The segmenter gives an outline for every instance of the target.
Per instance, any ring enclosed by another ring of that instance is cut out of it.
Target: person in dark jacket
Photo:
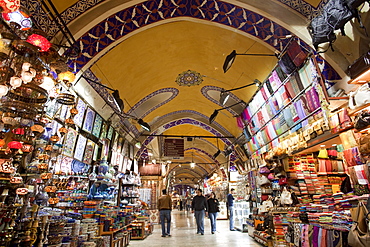
[[[216,196],[214,192],[211,192],[209,199],[207,200],[208,210],[208,215],[210,219],[211,225],[211,232],[213,235],[216,231],[216,224],[217,214],[219,211],[219,202],[216,198]]]
[[[230,191],[230,194],[227,195],[227,205],[229,213],[229,223],[230,231],[235,231],[234,226],[234,199],[233,195],[235,190],[233,187]]]
[[[204,234],[204,219],[205,215],[208,216],[208,207],[206,199],[202,194],[202,190],[201,189],[197,189],[196,191],[197,195],[193,198],[192,203],[192,213],[195,213],[195,217],[197,225],[197,234],[205,235]]]

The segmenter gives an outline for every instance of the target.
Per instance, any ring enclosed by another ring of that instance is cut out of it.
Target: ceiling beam
[[[163,137],[171,137],[184,138],[188,137],[195,138],[214,138],[221,139],[226,138],[230,139],[231,138],[235,139],[235,137],[233,136],[223,136],[205,135],[204,136],[202,135],[198,136],[194,135],[175,135],[157,134],[141,134],[141,136],[146,136]]]

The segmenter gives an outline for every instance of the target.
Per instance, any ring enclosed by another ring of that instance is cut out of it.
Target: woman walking
[[[207,199],[208,209],[208,214],[210,219],[211,225],[211,232],[213,235],[216,231],[216,224],[217,214],[219,211],[219,202],[216,198],[216,196],[214,192],[211,192],[211,193],[208,200]]]

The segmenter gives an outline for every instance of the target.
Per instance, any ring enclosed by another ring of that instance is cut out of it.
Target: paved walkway
[[[185,211],[180,211],[174,210],[172,214],[171,233],[172,237],[167,237],[165,238],[161,237],[161,225],[155,225],[153,233],[144,240],[131,240],[129,247],[158,247],[162,246],[171,247],[203,247],[207,246],[214,247],[242,247],[259,247],[261,246],[248,236],[248,233],[244,233],[237,231],[229,231],[228,225],[229,221],[227,220],[217,220],[217,231],[215,234],[211,234],[210,225],[210,219],[205,218],[205,235],[196,234],[196,225],[194,215],[190,213],[186,213]]]

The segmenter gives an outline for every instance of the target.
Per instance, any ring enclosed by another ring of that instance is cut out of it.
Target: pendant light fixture
[[[262,83],[257,79],[255,79],[254,82],[240,87],[227,90],[222,90],[220,94],[220,98],[219,102],[221,105],[225,105],[228,100],[230,96],[229,92],[234,91],[245,88],[251,86],[256,85],[258,88]]]
[[[214,110],[214,111],[210,117],[209,118],[209,122],[211,125],[217,116],[219,111],[230,108],[237,105],[242,103],[245,104],[245,102],[243,101],[239,101],[241,102],[238,102],[232,105],[222,108]]]
[[[196,164],[193,160],[193,151],[192,154],[192,163],[191,161],[190,166],[193,170],[194,169]]]
[[[212,160],[213,158],[214,160],[218,157],[221,152],[219,148],[218,139],[216,139],[217,145],[217,152],[212,156]]]
[[[223,67],[224,73],[226,73],[231,67],[233,63],[234,62],[237,55],[255,56],[277,56],[274,54],[250,54],[242,53],[240,54],[236,53],[236,50],[233,50],[226,58],[224,62]]]

